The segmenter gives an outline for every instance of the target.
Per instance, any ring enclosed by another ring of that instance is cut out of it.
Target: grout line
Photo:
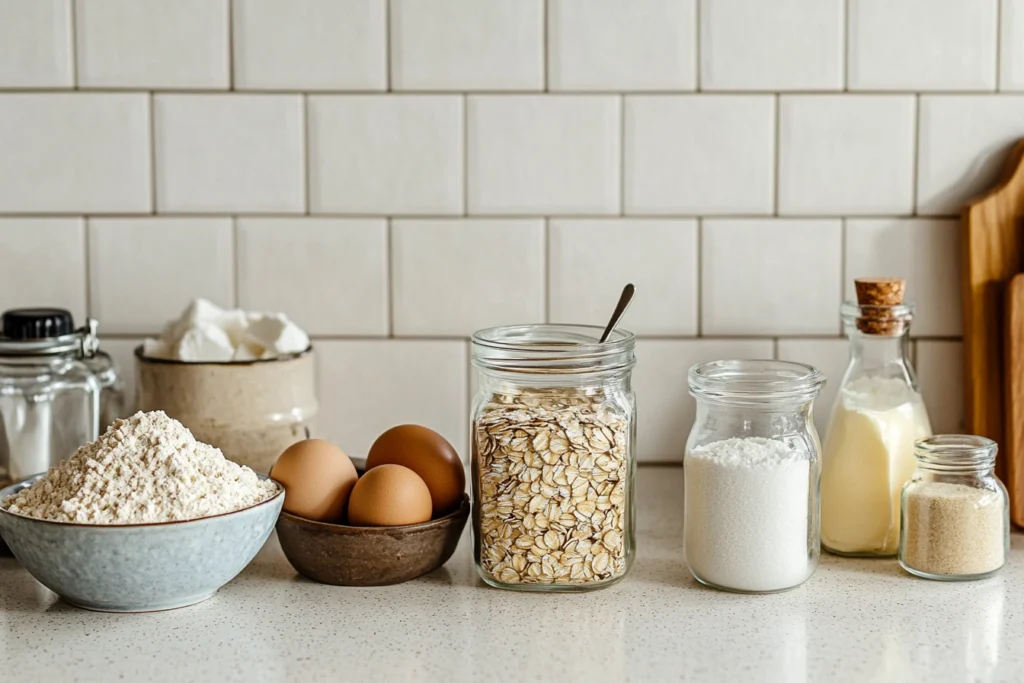
[[[78,71],[79,61],[77,51],[78,47],[77,30],[77,25],[78,21],[77,14],[77,0],[69,0],[69,20],[70,24],[69,31],[69,45],[71,64],[71,73],[72,89],[77,90],[79,81]]]
[[[386,304],[387,308],[386,323],[386,338],[391,339],[395,339],[394,328],[394,275],[393,244],[393,219],[387,218],[385,226],[386,281],[387,285],[386,295]]]
[[[151,92],[148,98],[149,150],[150,194],[150,215],[156,215],[158,207],[157,198],[157,168],[155,115],[155,95]]]
[[[551,323],[551,254],[551,218],[545,218],[544,223],[543,235],[544,241],[544,249],[543,251],[544,263],[543,273],[544,277],[543,286],[544,290],[543,305],[543,320],[547,323]]]
[[[241,307],[240,298],[240,261],[239,238],[239,226],[237,217],[232,217],[232,227],[233,271],[233,306],[237,308]]]
[[[651,97],[677,97],[685,95],[785,95],[832,97],[839,95],[888,97],[915,94],[954,96],[997,96],[1001,93],[988,88],[947,90],[943,89],[845,89],[833,88],[812,90],[800,89],[767,89],[703,88],[700,92],[693,89],[649,90],[612,89],[562,90],[546,92],[539,89],[496,90],[480,89],[467,90],[441,89],[395,89],[388,91],[380,89],[280,88],[263,88],[251,87],[229,90],[223,87],[168,88],[127,86],[123,87],[105,85],[94,87],[57,87],[3,86],[2,93],[53,94],[66,94],[75,90],[95,94],[148,94],[152,92],[170,95],[194,95],[227,96],[239,94],[252,95],[301,95],[306,93],[341,97],[359,95],[365,96],[414,95],[430,96],[449,95],[484,95],[509,98],[550,94],[559,97],[583,97],[629,95],[639,95]],[[1020,94],[1024,89],[1018,88],[1002,92]]]
[[[844,0],[843,5],[843,16],[842,25],[843,29],[842,42],[843,84],[842,90],[849,93],[849,83],[850,57],[849,53],[850,49],[850,19],[851,9],[849,4],[850,0]]]
[[[847,261],[846,256],[847,217],[840,220],[840,287],[840,307],[846,298],[846,287],[847,269],[846,265]],[[838,332],[841,336],[844,334],[842,318],[840,318],[836,323],[838,327]]]
[[[702,14],[701,10],[704,0],[696,0],[694,3],[694,26],[695,30],[694,37],[694,48],[695,56],[694,60],[695,66],[695,78],[694,83],[696,92],[702,92],[701,63],[702,57],[701,53],[702,45],[702,29],[701,20]]]
[[[1003,0],[994,0],[996,3],[996,22],[995,29],[996,33],[995,40],[995,92],[1001,91],[1002,71],[1002,42]]]
[[[775,96],[774,118],[774,147],[773,186],[773,216],[778,217],[780,213],[781,155],[781,93]]]
[[[380,342],[393,341],[422,342],[467,341],[469,336],[411,334],[398,336],[372,335],[365,334],[351,335],[330,334],[320,335],[309,335],[315,341],[339,342],[376,341]],[[720,334],[704,337],[697,337],[690,335],[672,335],[642,334],[635,337],[639,340],[692,342],[703,341],[731,341],[735,340],[768,341],[775,339],[767,334],[731,335]],[[841,334],[789,334],[777,337],[778,341],[842,341],[846,338]],[[911,336],[913,342],[962,342],[963,336],[929,336]],[[104,337],[115,339],[135,339],[148,334],[159,334],[160,329],[148,332],[118,333],[104,333]]]
[[[463,207],[462,216],[469,216],[469,117],[468,94],[464,94],[462,98],[462,175],[463,195],[462,197]]]
[[[310,113],[309,98],[308,94],[303,94],[302,99],[302,129],[303,144],[302,148],[303,156],[303,166],[304,214],[307,216],[311,215],[312,208],[311,203],[311,175],[310,132]]]
[[[85,301],[85,309],[87,317],[92,317],[92,303],[91,296],[92,284],[91,279],[92,267],[90,251],[91,233],[90,220],[84,216],[81,217],[83,227],[84,245],[84,259],[85,281],[84,285]]]
[[[550,80],[549,71],[550,67],[549,40],[550,5],[548,0],[544,0],[542,10],[542,44],[543,66],[542,83],[544,93],[550,92]]]
[[[740,220],[761,221],[775,217],[770,213],[728,214],[696,214],[676,213],[654,214],[634,213],[570,214],[566,213],[530,214],[447,213],[421,214],[319,212],[250,212],[225,210],[220,212],[208,211],[185,212],[177,211],[159,211],[157,215],[168,218],[213,218],[229,216],[289,219],[308,215],[313,217],[357,220],[366,219],[387,219],[427,221],[448,221],[466,219],[481,221],[533,220],[552,218],[564,220],[617,221],[623,218],[639,221],[702,220]],[[819,214],[782,213],[778,217],[793,221],[841,220],[845,217],[861,220],[898,219],[902,218],[957,219],[962,217],[957,214],[916,214],[912,213],[854,214],[848,213]],[[7,218],[42,218],[81,217],[84,211],[74,211],[14,212],[0,212],[0,216]],[[91,212],[90,217],[108,219],[127,219],[153,217],[153,212]]]
[[[620,120],[619,133],[620,137],[618,150],[619,152],[619,160],[618,169],[620,174],[619,183],[619,216],[623,218],[626,214],[626,104],[625,95],[619,96],[619,116]]]
[[[914,94],[914,131],[912,153],[912,200],[911,209],[913,217],[918,215],[918,189],[919,167],[921,124],[920,126],[921,112],[921,98],[920,94]]]
[[[392,92],[392,73],[393,61],[391,52],[392,50],[392,36],[391,19],[392,13],[391,0],[384,0],[384,9],[385,15],[384,19],[385,37],[385,42],[384,46],[385,54],[385,92]]]
[[[703,337],[703,263],[703,240],[704,220],[698,217],[696,228],[696,248],[697,252],[696,257],[696,313],[697,317],[696,326],[696,337],[700,338]]]
[[[228,88],[229,91],[235,91],[234,62],[234,0],[226,0],[228,38],[227,43]]]

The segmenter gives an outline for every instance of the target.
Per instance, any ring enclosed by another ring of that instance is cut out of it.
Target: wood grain
[[[1004,293],[1011,278],[1021,270],[1021,241],[1019,221],[1024,212],[1024,140],[1020,140],[1012,150],[1003,179],[989,194],[969,204],[966,209],[963,232],[963,254],[962,283],[963,288],[965,425],[968,432],[993,439],[1002,445],[1004,440],[1003,331]],[[997,474],[1006,481],[1006,458],[1002,454],[997,461]]]
[[[1005,363],[1004,370],[1006,427],[1004,440],[1001,446],[1001,453],[1006,466],[1006,472],[1003,480],[1010,494],[1012,521],[1019,526],[1024,526],[1024,274],[1018,274],[1011,279],[1005,294],[1006,307],[1005,324]]]

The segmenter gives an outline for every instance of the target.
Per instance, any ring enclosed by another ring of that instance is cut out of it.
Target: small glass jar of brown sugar
[[[918,470],[902,489],[902,519],[899,549],[899,563],[910,573],[923,578],[948,581],[971,580],[986,578],[998,572],[1005,563],[1009,547],[1009,508],[1007,491],[993,473],[998,444],[986,438],[967,435],[937,435],[916,440],[915,447]]]

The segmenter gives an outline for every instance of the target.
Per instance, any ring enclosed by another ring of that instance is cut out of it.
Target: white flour
[[[810,464],[805,455],[776,440],[748,437],[727,439],[698,447],[688,454],[685,463],[685,554],[691,570],[703,580],[724,588],[743,591],[773,591],[793,587],[803,582],[813,569],[809,557],[808,523],[810,480]]]
[[[161,411],[137,413],[132,417],[114,422],[97,441],[82,446],[39,481],[3,503],[10,512],[53,521],[92,524],[132,524],[188,520],[242,509],[270,498],[278,490],[272,482],[259,480],[251,469],[226,460],[219,449],[197,441],[187,428]]]

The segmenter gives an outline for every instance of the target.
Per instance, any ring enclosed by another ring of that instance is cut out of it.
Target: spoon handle
[[[621,294],[620,298],[606,327],[598,343],[604,343],[611,334],[621,317],[625,312],[629,305],[633,297],[635,290],[634,285],[630,283],[625,286]]]

